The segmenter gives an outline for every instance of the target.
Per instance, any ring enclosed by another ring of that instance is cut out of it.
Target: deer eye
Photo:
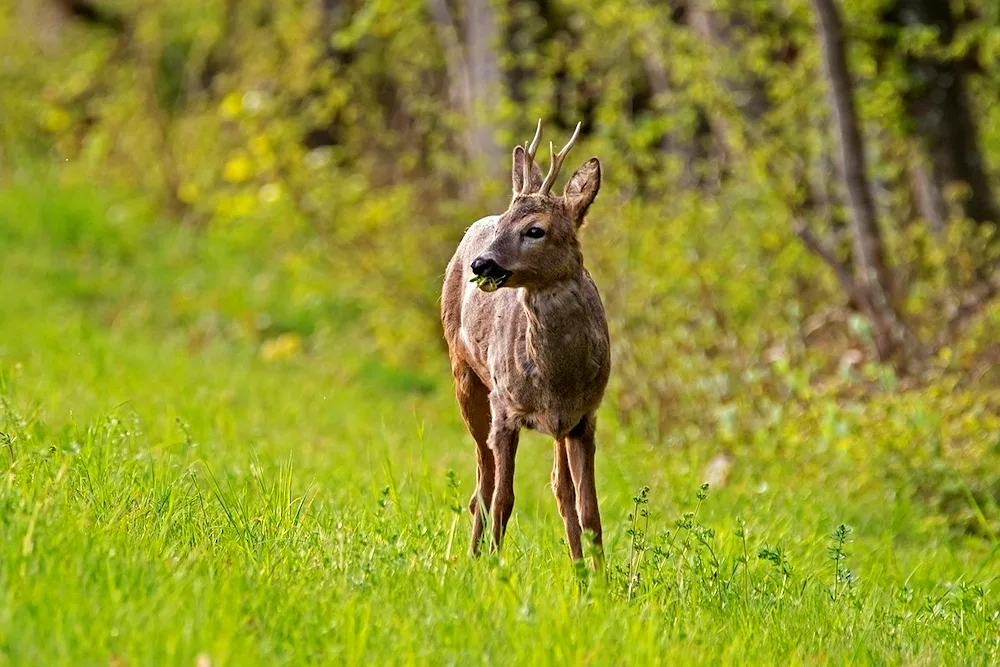
[[[529,238],[535,239],[539,239],[543,237],[545,233],[544,229],[535,226],[528,228],[525,232],[525,236]]]

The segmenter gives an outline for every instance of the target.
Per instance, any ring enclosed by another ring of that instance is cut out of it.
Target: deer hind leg
[[[484,529],[486,515],[494,494],[495,464],[492,452],[489,448],[488,443],[491,421],[491,414],[488,389],[468,366],[456,371],[456,393],[462,416],[476,444],[477,454],[477,465],[476,488],[473,493],[468,506],[473,518],[473,531],[470,548],[473,555],[478,555]]]
[[[569,466],[567,447],[569,443],[564,439],[554,441],[554,457],[551,481],[554,493],[557,500],[559,512],[563,518],[570,555],[573,560],[578,560],[582,558],[581,537],[581,529],[576,506],[576,494]]]
[[[596,450],[595,435],[596,421],[594,415],[588,415],[571,431],[565,442],[569,466],[576,493],[576,508],[581,529],[588,534],[595,547],[594,565],[599,568],[603,567],[602,529],[597,497],[595,477],[595,456]]]

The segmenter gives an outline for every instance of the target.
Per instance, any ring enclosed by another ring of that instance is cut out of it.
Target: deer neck
[[[543,375],[564,366],[567,358],[571,358],[578,349],[584,352],[587,348],[588,321],[591,314],[585,289],[584,274],[582,266],[571,278],[543,289],[522,289],[520,297],[527,321],[525,336],[526,357]]]

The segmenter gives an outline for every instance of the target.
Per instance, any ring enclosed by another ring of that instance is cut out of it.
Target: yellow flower
[[[266,362],[270,362],[288,359],[295,355],[301,348],[301,338],[298,334],[292,333],[284,333],[273,339],[269,339],[263,343],[260,348],[260,357]]]
[[[223,172],[223,178],[230,183],[240,183],[245,181],[252,177],[254,169],[251,161],[246,155],[240,154],[232,158],[225,164]]]
[[[238,117],[242,109],[242,100],[241,96],[235,93],[230,93],[222,101],[219,108],[220,113],[224,118],[231,119]]]

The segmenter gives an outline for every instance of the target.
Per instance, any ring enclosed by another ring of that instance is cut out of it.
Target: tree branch
[[[796,222],[797,227],[796,232],[806,247],[826,263],[833,271],[843,290],[859,304],[865,303],[864,296],[847,267],[837,259],[831,247],[826,244],[809,229],[802,220]]]
[[[937,348],[941,348],[957,337],[969,322],[979,314],[1000,292],[1000,282],[995,274],[1000,265],[1000,260],[996,260],[979,270],[984,277],[972,287],[969,293],[956,308],[949,318],[945,332],[938,341]]]

